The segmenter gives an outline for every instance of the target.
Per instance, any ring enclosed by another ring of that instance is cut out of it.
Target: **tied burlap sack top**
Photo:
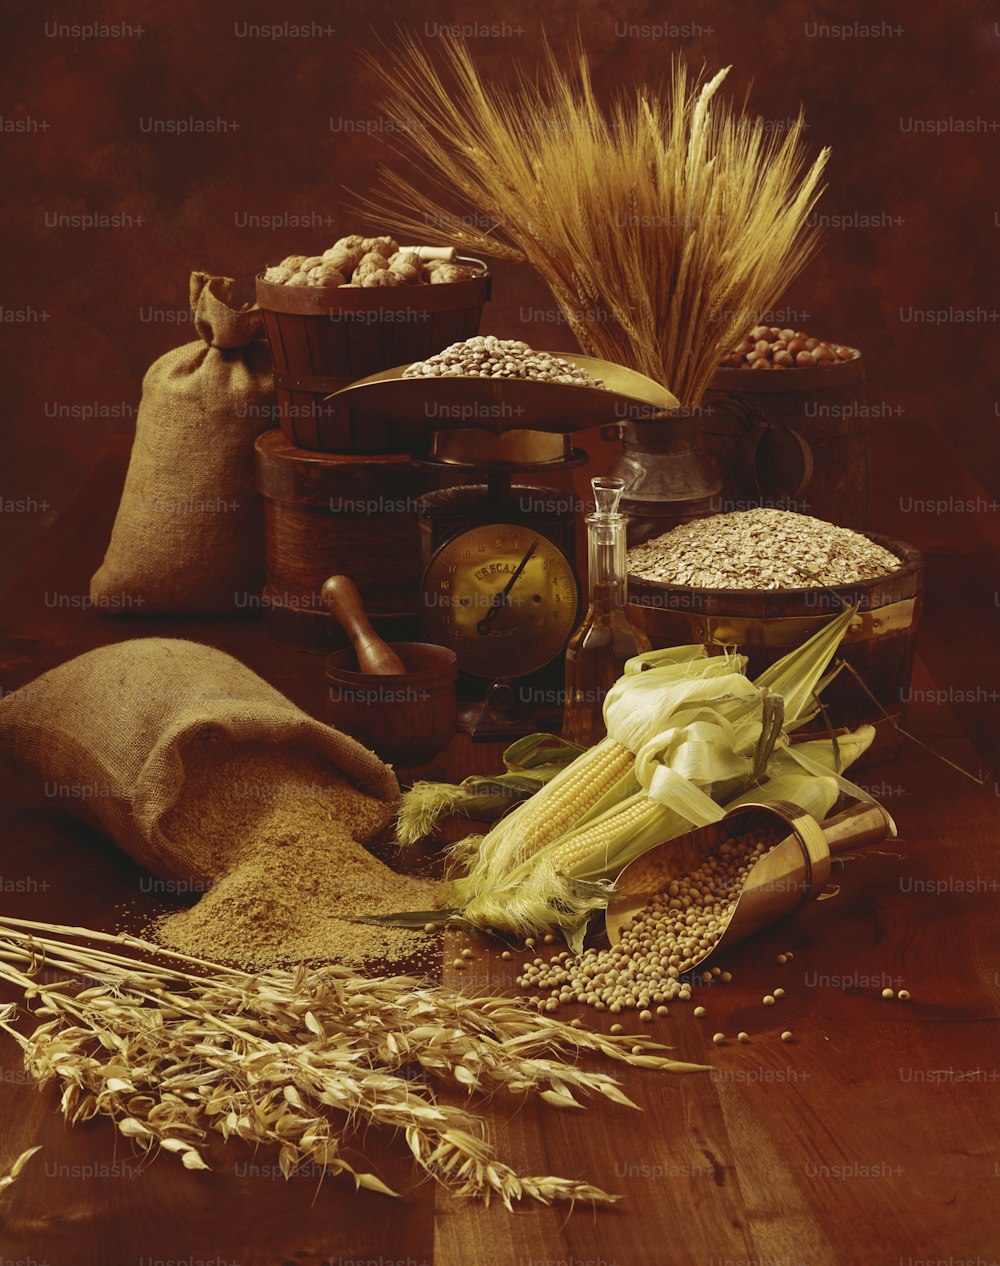
[[[147,370],[125,486],[104,562],[92,578],[90,595],[97,609],[116,614],[243,614],[254,611],[263,578],[262,502],[255,486],[253,443],[258,434],[273,424],[272,377],[268,347],[260,338],[263,318],[257,309],[236,310],[230,306],[235,281],[196,272],[191,275],[190,302],[199,339],[164,355]]]
[[[303,751],[319,757],[366,794],[386,804],[385,823],[391,821],[400,790],[394,773],[375,755],[353,739],[313,719],[236,659],[214,648],[182,639],[144,638],[103,647],[70,660],[0,700],[0,754],[51,798],[53,805],[99,827],[145,867],[159,876],[206,886],[213,881],[195,844],[170,838],[163,822],[180,797],[185,784],[185,751],[194,743],[213,740],[274,745],[276,749]]]

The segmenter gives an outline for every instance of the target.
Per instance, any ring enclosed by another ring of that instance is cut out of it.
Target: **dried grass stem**
[[[517,1199],[607,1202],[616,1198],[587,1183],[553,1176],[521,1176],[497,1157],[484,1124],[470,1109],[440,1101],[432,1083],[452,1084],[471,1094],[534,1093],[555,1107],[580,1107],[577,1095],[595,1094],[634,1108],[614,1078],[578,1066],[578,1055],[596,1053],[637,1066],[687,1071],[698,1067],[668,1060],[657,1043],[643,1042],[640,1055],[629,1052],[633,1039],[619,1039],[572,1028],[500,997],[473,998],[405,977],[369,979],[338,966],[247,973],[179,954],[126,935],[0,917],[0,978],[21,990],[37,1025],[26,1037],[15,1024],[16,1007],[0,1009],[0,1027],[22,1045],[26,1067],[39,1082],[60,1085],[62,1113],[69,1124],[106,1114],[144,1152],[171,1151],[190,1169],[208,1168],[201,1151],[209,1133],[277,1146],[280,1167],[287,1177],[307,1164],[352,1177],[357,1186],[395,1195],[375,1174],[354,1168],[341,1151],[370,1125],[383,1126],[402,1135],[419,1169],[464,1197],[499,1198],[509,1209]],[[103,947],[123,945],[154,961],[148,962]],[[42,969],[68,974],[68,979],[42,980]]]
[[[444,40],[441,71],[418,40],[405,36],[400,48],[374,63],[389,92],[385,113],[400,126],[399,159],[421,168],[418,184],[397,170],[385,169],[373,197],[360,202],[365,212],[417,241],[432,237],[466,251],[529,263],[546,283],[585,353],[628,366],[668,386],[688,409],[699,404],[724,351],[771,310],[810,256],[817,239],[807,220],[817,200],[828,150],[807,164],[800,118],[783,133],[744,115],[717,95],[729,68],[707,81],[692,77],[681,60],[675,61],[670,89],[664,97],[642,88],[620,96],[606,113],[598,102],[581,49],[574,75],[562,71],[549,47],[535,78],[522,69],[512,87],[485,82],[467,46],[459,40]]]

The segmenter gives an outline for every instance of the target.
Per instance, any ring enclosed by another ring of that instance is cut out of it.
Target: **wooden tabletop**
[[[858,777],[896,816],[900,838],[833,867],[837,894],[727,954],[733,983],[702,987],[703,1020],[681,1003],[652,1027],[625,1022],[670,1044],[678,1058],[711,1064],[708,1073],[684,1075],[616,1069],[641,1113],[601,1103],[579,1113],[497,1099],[480,1105],[506,1157],[526,1172],[576,1176],[624,1196],[613,1209],[527,1207],[515,1213],[457,1201],[416,1178],[400,1144],[370,1134],[364,1147],[377,1172],[406,1195],[397,1201],[312,1175],[283,1180],[274,1155],[231,1143],[210,1151],[211,1173],[190,1173],[166,1155],[145,1166],[106,1120],[66,1129],[52,1087],[39,1091],[27,1080],[14,1042],[0,1041],[0,1174],[26,1147],[44,1145],[0,1203],[0,1265],[21,1261],[56,1266],[156,1266],[164,1262],[242,1265],[557,1266],[814,1266],[994,1263],[1000,1255],[1000,863],[997,781],[975,784],[914,743]],[[944,758],[970,769],[995,769],[998,743],[1000,558],[996,511],[973,477],[910,422],[904,432],[892,422],[879,431],[876,528],[928,550],[927,595],[909,726]],[[52,665],[98,645],[148,634],[192,637],[229,650],[302,705],[314,711],[322,694],[321,659],[273,647],[255,621],[203,623],[108,618],[84,607],[89,577],[103,554],[123,476],[125,452],[106,453],[6,596],[0,623],[0,689],[10,691]],[[7,914],[105,929],[152,906],[141,871],[110,844],[5,770],[1,772],[0,891]],[[442,978],[465,988],[513,990],[514,967],[483,941],[471,973],[452,977],[453,946],[444,946]],[[429,773],[454,779],[497,769],[500,748],[456,738]],[[910,1002],[882,1000],[884,986],[909,989]],[[760,998],[780,985],[787,991],[777,1006],[764,1009]],[[913,506],[948,497],[951,511]],[[587,1010],[586,1023],[602,1027],[608,1019]],[[722,1047],[710,1041],[716,1030],[732,1036]]]

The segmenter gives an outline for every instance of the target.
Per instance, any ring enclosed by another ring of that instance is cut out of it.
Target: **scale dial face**
[[[430,640],[455,651],[459,666],[471,675],[487,679],[521,678],[543,667],[563,651],[577,623],[580,590],[572,564],[561,548],[547,536],[525,524],[495,523],[475,526],[447,540],[433,555],[424,574],[421,592],[423,622]]]

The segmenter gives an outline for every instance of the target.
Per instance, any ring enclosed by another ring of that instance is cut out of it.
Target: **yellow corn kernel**
[[[538,800],[536,814],[525,814],[518,831],[518,856],[524,859],[572,829],[573,825],[629,770],[634,762],[634,754],[626,747],[608,737],[577,758],[566,770],[567,776],[552,784]]]
[[[650,817],[663,808],[657,802],[645,796],[630,802],[625,802],[619,809],[584,829],[567,835],[566,839],[549,852],[547,857],[557,872],[566,872],[592,856],[594,852],[619,841],[644,825]]]

